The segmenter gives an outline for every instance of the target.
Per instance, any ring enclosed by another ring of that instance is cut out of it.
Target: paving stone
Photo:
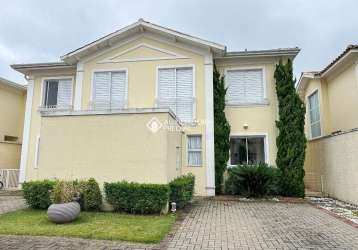
[[[197,242],[203,242],[199,247],[196,243],[194,249],[358,249],[358,230],[355,228],[337,219],[306,203],[286,203],[243,201],[230,201],[212,200],[199,200],[186,217],[177,231],[173,241],[169,241],[167,245],[169,249],[192,249],[193,239]]]

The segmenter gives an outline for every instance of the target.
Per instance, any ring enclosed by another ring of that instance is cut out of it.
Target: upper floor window
[[[170,108],[177,116],[181,121],[185,122],[189,122],[193,121],[194,114],[193,77],[193,67],[181,67],[179,68],[162,68],[158,70],[158,92],[157,107],[163,107]]]
[[[226,95],[226,100],[227,104],[231,105],[252,104],[259,104],[264,103],[265,94],[264,93],[264,78],[263,69],[259,68],[257,69],[233,69],[227,70],[226,75],[226,83],[228,88]]]
[[[105,71],[103,72],[94,72],[93,87],[92,108],[97,109],[121,109],[126,107],[127,101],[127,71]]]
[[[313,138],[321,136],[320,116],[319,103],[318,91],[316,91],[308,97],[309,106],[310,124],[311,138]]]
[[[44,81],[43,92],[43,99],[42,104],[44,108],[63,109],[70,109],[72,104],[72,78],[64,78],[62,79],[48,79]]]

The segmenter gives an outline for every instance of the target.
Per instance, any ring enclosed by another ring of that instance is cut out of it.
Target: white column
[[[82,106],[82,93],[83,75],[83,64],[82,62],[78,62],[77,64],[76,81],[75,87],[74,106],[74,110],[81,110]]]
[[[205,72],[205,93],[206,127],[206,134],[205,138],[206,144],[206,170],[207,184],[206,188],[208,196],[215,196],[215,165],[214,142],[214,119],[213,86],[213,58],[211,53],[205,56],[204,74]]]
[[[29,78],[28,80],[27,89],[27,93],[25,111],[24,124],[23,135],[21,153],[20,165],[19,178],[19,183],[23,183],[25,181],[27,164],[28,154],[30,135],[31,124],[32,114],[33,91],[34,87],[34,82],[33,78]]]

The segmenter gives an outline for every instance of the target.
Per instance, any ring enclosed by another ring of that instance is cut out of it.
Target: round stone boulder
[[[48,208],[47,213],[49,220],[57,224],[68,223],[75,220],[80,214],[80,204],[77,202],[68,202],[70,203],[57,204],[53,204]]]

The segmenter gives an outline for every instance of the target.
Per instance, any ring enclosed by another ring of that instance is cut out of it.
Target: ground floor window
[[[201,135],[190,135],[187,137],[188,145],[187,143],[188,153],[188,166],[201,166],[202,164],[202,140]]]
[[[265,136],[247,136],[249,137],[241,136],[236,137],[230,137],[230,165],[254,164],[261,163],[265,163]]]

